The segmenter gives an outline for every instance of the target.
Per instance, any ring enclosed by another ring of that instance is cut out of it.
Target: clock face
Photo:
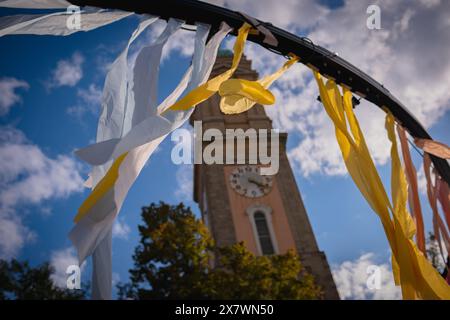
[[[267,194],[271,191],[273,180],[272,176],[259,175],[259,170],[257,166],[242,166],[234,169],[231,173],[229,178],[231,187],[239,194],[243,196],[251,198],[255,198],[263,196]]]

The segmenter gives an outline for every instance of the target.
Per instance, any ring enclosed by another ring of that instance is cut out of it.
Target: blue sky
[[[11,161],[12,171],[7,164],[0,166],[0,199],[11,201],[1,207],[9,212],[5,216],[17,232],[0,235],[2,256],[28,260],[33,264],[52,260],[57,267],[74,256],[67,235],[73,225],[72,220],[79,206],[90,191],[79,186],[90,169],[73,155],[73,151],[94,142],[99,112],[99,98],[108,64],[113,62],[139,21],[134,16],[90,32],[82,32],[66,37],[36,36],[7,36],[0,38],[0,93],[14,93],[0,101],[1,159]],[[387,266],[390,253],[379,221],[344,171],[329,125],[325,123],[320,106],[315,100],[317,90],[312,90],[311,76],[306,68],[297,65],[274,90],[278,104],[267,111],[277,127],[289,132],[288,149],[298,184],[320,247],[324,251],[337,276],[344,262],[369,262]],[[307,35],[317,43],[343,52],[343,56],[384,83],[424,122],[435,139],[450,144],[450,129],[449,96],[440,87],[449,85],[449,63],[437,69],[436,85],[427,81],[427,74],[421,71],[424,63],[428,71],[434,67],[399,46],[400,42],[412,41],[408,35],[424,24],[422,13],[438,15],[442,8],[417,5],[411,6],[411,16],[405,18],[405,2],[385,7],[386,24],[379,33],[367,35],[357,23],[366,19],[364,4],[352,5],[361,2],[306,1],[300,5],[289,2],[283,10],[298,12],[300,22],[283,11],[279,14],[261,8],[269,8],[276,1],[262,1],[259,9],[247,1],[238,2],[226,1],[226,5],[270,21],[301,35]],[[127,280],[134,248],[138,242],[137,226],[140,222],[140,208],[153,202],[163,201],[174,204],[183,201],[199,213],[197,206],[191,199],[189,182],[192,178],[191,167],[174,166],[169,158],[173,144],[168,138],[152,157],[130,191],[121,211],[113,242],[113,269],[116,279]],[[369,104],[361,104],[356,111],[368,133],[367,139],[384,182],[389,183],[388,145],[384,145],[382,114]],[[174,88],[190,61],[185,45],[189,45],[190,37],[184,42],[178,36],[165,54],[160,73],[159,98],[163,99]],[[254,66],[262,75],[272,70],[283,60],[254,46],[248,46],[246,53],[249,59],[254,59]],[[161,29],[156,26],[140,39],[134,50],[151,39]],[[431,228],[430,209],[422,192],[422,203],[427,229]],[[23,157],[38,154],[43,164],[34,166],[32,159]],[[399,297],[390,284],[384,297]],[[332,35],[333,27],[349,33],[345,36]],[[20,12],[12,9],[0,9],[0,16]],[[23,194],[11,200],[10,190],[20,190]],[[422,159],[413,151],[413,159],[419,169]],[[423,77],[430,92],[423,93],[423,83],[416,78]],[[419,64],[404,66],[399,62],[405,60]],[[83,272],[85,278],[89,278],[90,264]],[[66,175],[72,179],[65,182],[57,177]],[[407,19],[406,28],[395,23]],[[350,22],[356,24],[350,33],[348,28]],[[5,254],[8,241],[14,242]],[[436,50],[442,50],[442,44],[436,44]],[[317,14],[317,20],[309,18],[313,14]],[[360,16],[355,16],[354,10],[359,10]],[[344,292],[349,298],[353,292]],[[346,284],[347,278],[338,282]],[[403,33],[395,33],[399,27]],[[365,297],[374,297],[370,292]]]

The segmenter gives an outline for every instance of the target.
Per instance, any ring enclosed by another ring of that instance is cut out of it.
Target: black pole
[[[311,40],[297,36],[270,24],[259,20],[274,36],[279,41],[276,47],[266,44],[262,35],[249,35],[248,40],[258,44],[272,51],[285,56],[292,52],[301,58],[300,62],[317,70],[322,74],[335,80],[337,84],[342,84],[350,88],[352,92],[375,104],[384,110],[389,110],[400,124],[407,129],[410,134],[416,138],[432,139],[426,130],[401,102],[397,99],[381,84],[365,73],[334,53],[322,47],[315,45]],[[170,18],[175,18],[186,21],[187,24],[194,24],[200,22],[208,24],[217,29],[222,21],[234,28],[233,33],[236,34],[237,30],[246,20],[240,13],[221,7],[195,0],[68,0],[74,4],[80,6],[90,6],[109,9],[118,9],[139,14],[152,14],[166,20]],[[434,166],[441,177],[450,185],[450,167],[446,160],[430,155]]]

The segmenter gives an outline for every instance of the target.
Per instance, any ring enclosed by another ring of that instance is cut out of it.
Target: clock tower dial
[[[234,169],[231,173],[229,177],[229,181],[232,189],[240,195],[249,198],[258,198],[268,194],[272,190],[273,176],[261,175],[257,166],[241,166]]]

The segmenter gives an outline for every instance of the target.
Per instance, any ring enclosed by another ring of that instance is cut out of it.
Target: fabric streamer
[[[0,7],[18,8],[29,9],[55,9],[66,8],[73,5],[67,1],[63,0],[0,0]]]
[[[344,87],[342,96],[335,82],[331,80],[324,84],[321,75],[313,69],[314,76],[318,84],[321,100],[328,115],[334,124],[336,137],[347,169],[358,188],[372,208],[380,218],[392,251],[392,261],[394,277],[396,284],[401,286],[403,299],[450,299],[450,287],[419,250],[412,240],[415,233],[415,225],[406,208],[407,196],[407,185],[405,176],[402,169],[398,153],[394,127],[394,118],[389,112],[386,117],[386,128],[391,145],[391,158],[392,162],[391,179],[392,205],[389,199],[370,155],[358,122],[353,112],[352,97],[350,90]]]
[[[419,249],[426,257],[426,245],[423,218],[420,202],[418,189],[417,174],[416,170],[412,162],[407,140],[405,130],[399,125],[396,126],[401,147],[406,176],[408,184],[408,196],[409,206],[417,228],[416,238],[416,242]]]
[[[437,200],[438,202],[438,185],[440,182],[438,177],[436,177],[435,185],[433,185],[431,173],[430,171],[431,167],[431,160],[427,153],[424,154],[423,163],[424,173],[426,178],[427,184],[427,195],[429,202],[433,215],[433,230],[434,234],[439,246],[440,252],[445,262],[446,261],[442,245],[442,239],[448,254],[450,251],[450,239],[448,231],[442,219],[439,214],[438,205]]]
[[[221,84],[219,90],[219,94],[222,98],[221,101],[226,100],[223,98],[232,97],[234,94],[239,99],[250,99],[254,101],[262,104],[269,105],[274,104],[275,98],[271,92],[265,88],[257,81],[252,81],[244,79],[230,79]]]
[[[102,96],[101,106],[102,110],[98,123],[96,141],[100,142],[115,138],[120,138],[124,132],[123,128],[125,120],[125,114],[127,101],[128,87],[128,79],[130,76],[128,70],[128,54],[129,48],[136,38],[152,24],[159,19],[151,16],[141,22],[130,38],[127,45],[121,53],[112,64],[106,76]],[[92,170],[91,176],[92,180],[92,185],[95,186],[104,176],[111,165],[112,161],[101,166],[95,166]]]
[[[65,11],[47,14],[19,15],[0,17],[0,37],[5,35],[22,34],[45,35],[66,36],[81,31],[89,31],[104,26],[132,15],[133,13],[121,11],[110,11],[94,9],[80,11],[80,29],[67,28],[67,22],[72,14]]]
[[[122,125],[124,121],[127,90],[128,69],[127,60],[129,47],[144,30],[158,19],[157,17],[147,16],[147,18],[141,22],[130,38],[127,45],[120,55],[112,64],[106,78],[102,98],[102,112],[99,121],[97,132],[97,141],[114,137],[120,137],[123,133],[123,129]],[[93,299],[111,299],[112,267],[112,225],[102,240],[98,242],[97,246],[92,253],[92,259],[93,265],[91,281]],[[109,163],[93,168],[88,180],[94,187],[101,180],[111,164]],[[85,258],[80,256],[81,251],[77,250],[80,265]]]
[[[414,140],[415,145],[419,148],[430,154],[434,155],[443,159],[450,159],[450,148],[446,145],[443,143],[436,141],[428,139],[424,139],[416,138]]]
[[[436,184],[437,196],[443,210],[447,225],[448,230],[450,230],[450,190],[448,185],[441,177],[437,176],[436,179]]]
[[[157,99],[158,83],[160,63],[163,47],[170,37],[182,26],[183,22],[175,19],[169,19],[166,29],[165,29],[154,43],[141,49],[136,59],[133,71],[133,78],[130,84],[133,89],[128,92],[132,93],[129,98],[131,102],[127,107],[127,114],[133,117],[124,125],[124,132],[126,133],[133,127],[147,118],[157,113],[156,103]],[[202,34],[207,34],[207,29],[197,30]],[[148,83],[154,84],[149,87]]]
[[[229,79],[238,67],[243,51],[248,34],[251,28],[250,24],[244,23],[242,27],[239,30],[237,38],[233,49],[234,53],[231,68],[223,73],[209,80],[204,84],[193,90],[169,108],[169,110],[186,110],[194,107],[198,104],[206,100],[219,91],[220,85],[225,81]]]
[[[113,222],[119,211],[127,192],[135,180],[150,156],[161,142],[168,135],[164,135],[154,140],[133,149],[121,158],[116,159],[110,170],[105,176],[105,178],[110,176],[110,172],[114,171],[118,166],[117,177],[114,184],[91,208],[79,221],[71,233],[71,239],[78,244],[77,246],[86,256],[92,251],[111,229]],[[195,87],[205,82],[209,76],[216,57],[218,47],[223,39],[230,30],[228,26],[223,24],[220,30],[211,38],[205,49],[206,36],[209,29],[202,26],[198,26],[196,36],[192,70],[198,70],[198,74],[193,74],[189,79],[188,88]],[[108,263],[98,264],[104,267],[107,271],[111,269],[111,265],[109,261]],[[192,112],[191,110],[185,114],[185,120],[187,120]],[[102,284],[111,288],[111,282]],[[181,92],[177,88],[174,92]],[[183,78],[184,82],[189,78]],[[195,65],[200,62],[201,66]],[[186,86],[186,84],[181,84],[181,86]],[[172,99],[177,99],[177,97],[172,97]]]
[[[175,19],[170,19],[165,29],[152,45],[142,48],[138,53],[133,70],[132,81],[128,82],[127,67],[127,59],[128,49],[131,44],[139,35],[143,31],[152,23],[159,18],[154,17],[142,22],[131,38],[128,45],[113,65],[107,76],[104,91],[104,100],[103,111],[99,121],[97,137],[97,142],[114,138],[120,139],[127,130],[124,128],[126,119],[137,118],[133,113],[137,114],[140,116],[152,108],[156,110],[155,105],[157,100],[156,91],[153,87],[157,87],[159,67],[163,47],[169,39],[181,26],[183,22]],[[103,178],[93,191],[89,198],[93,202],[85,202],[79,209],[75,222],[82,218],[86,212],[90,210],[93,203],[97,202],[104,193],[114,185],[118,175],[118,169],[126,154],[125,152],[116,160],[108,172],[104,177],[103,174],[108,168],[101,173]],[[131,91],[134,94],[126,94]],[[133,107],[136,105],[140,106],[137,108]]]
[[[232,76],[238,65],[243,51],[245,41],[250,27],[248,24],[244,24],[239,31],[234,48],[234,53],[233,62],[231,68],[223,73],[209,80],[204,84],[190,91],[182,98],[178,100],[170,98],[173,103],[171,106],[159,108],[160,109],[164,108],[161,114],[149,117],[135,126],[122,139],[114,139],[94,144],[82,149],[75,151],[76,155],[83,160],[93,165],[100,165],[112,159],[115,159],[124,153],[136,147],[170,133],[184,123],[186,117],[178,111],[185,111],[210,97],[219,90],[220,84]],[[168,101],[162,102],[166,106]]]
[[[221,111],[226,114],[236,114],[244,112],[250,109],[257,103],[265,105],[269,105],[274,104],[275,99],[272,93],[268,89],[274,81],[275,81],[294,64],[300,59],[291,53],[289,60],[278,70],[274,73],[263,78],[257,81],[252,81],[241,79],[230,79],[220,84],[219,93],[221,97],[220,106]]]
[[[97,140],[112,137],[120,137],[123,133],[123,124],[126,113],[127,93],[129,87],[127,82],[128,74],[127,58],[129,45],[136,39],[138,35],[158,18],[152,17],[141,23],[130,39],[129,43],[121,55],[117,58],[110,71],[105,82],[103,111],[99,121]],[[96,240],[96,245],[92,254],[94,267],[92,277],[92,285],[93,283],[92,295],[94,299],[110,299],[111,295],[111,280],[112,275],[111,258],[112,224],[101,230],[102,238]],[[108,172],[100,181],[96,186],[90,196],[99,198],[99,193],[111,188],[118,177],[118,172],[119,166],[126,156],[125,153],[119,160],[114,163]],[[100,210],[94,214],[101,215],[99,219],[108,220],[109,217],[101,216],[115,211],[116,206],[113,199],[106,199],[106,208],[93,207],[93,203],[85,202],[79,209],[79,219],[75,219],[77,223],[84,214],[90,210]],[[177,30],[182,23],[181,21],[170,20],[163,34],[168,34],[167,38]],[[78,251],[79,259],[79,264],[91,253],[84,253],[77,245],[73,238],[69,235],[71,239]],[[101,174],[109,168],[105,166],[100,167],[102,172],[97,172],[95,167],[92,175],[97,179]],[[151,67],[144,70],[150,72],[155,68]],[[109,173],[114,172],[113,176]],[[159,66],[159,58],[157,63]],[[72,231],[76,229],[76,225]]]

